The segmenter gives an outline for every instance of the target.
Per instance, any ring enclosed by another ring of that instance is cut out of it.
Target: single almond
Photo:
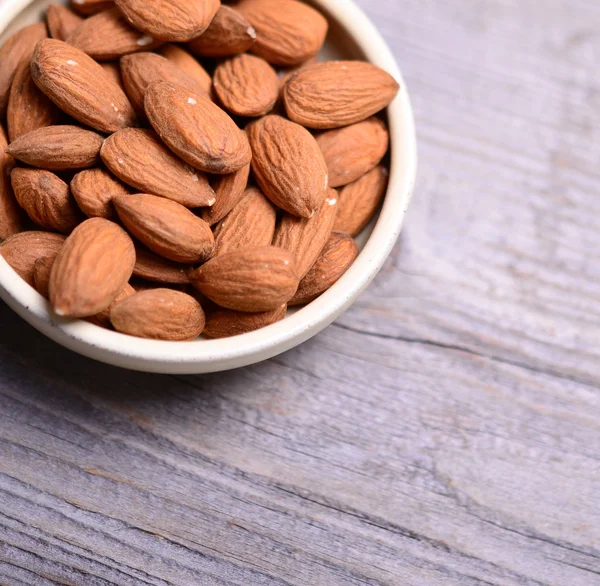
[[[154,53],[144,52],[122,57],[120,62],[122,78],[126,93],[139,116],[145,116],[144,109],[144,95],[147,87],[154,81],[169,81],[185,88],[194,93],[203,94],[205,89],[191,76],[171,61]]]
[[[110,319],[110,315],[112,308],[125,299],[135,294],[136,290],[133,286],[127,283],[108,307],[94,316],[87,318],[88,322],[103,328],[113,329],[112,324]]]
[[[160,55],[172,62],[189,75],[195,79],[204,92],[208,94],[211,92],[212,84],[212,78],[198,61],[188,52],[176,45],[171,44],[167,44],[159,50]]]
[[[243,198],[226,217],[217,224],[214,230],[215,241],[217,254],[225,254],[236,250],[266,246],[271,244],[275,230],[276,218],[276,210],[269,200],[263,195],[259,189],[253,187],[247,190]]]
[[[389,144],[389,135],[384,122],[377,118],[370,118],[362,122],[346,127],[325,132],[316,137],[317,142],[323,153],[329,171],[329,186],[334,187],[339,187],[355,181],[378,165],[386,154]]]
[[[83,52],[61,41],[50,39],[39,41],[34,52],[31,65],[32,76],[37,86],[65,112],[82,123],[102,132],[110,133],[134,125],[135,117],[133,109],[122,89],[106,75],[101,66]]]
[[[247,130],[253,154],[252,167],[256,180],[264,193],[276,205],[291,214],[302,217],[309,217],[320,207],[326,196],[328,183],[327,167],[322,154],[313,136],[303,127],[279,116],[271,115],[260,119],[248,126]]]
[[[292,66],[300,64],[318,53],[323,46],[328,29],[328,23],[324,16],[313,8],[302,2],[294,0],[243,0],[235,7],[250,23],[256,30],[258,38],[250,50],[275,65],[286,66]]]
[[[0,68],[0,117],[2,117],[6,111],[11,87],[17,70],[23,61],[27,61],[31,56],[37,42],[47,36],[46,27],[44,23],[36,23],[21,29],[8,39],[0,49],[0,62],[2,65]]]
[[[39,258],[48,257],[56,257],[65,240],[64,236],[58,234],[40,231],[25,231],[13,235],[6,240],[0,246],[0,254],[19,276],[31,286],[35,287],[34,278],[35,263]]]
[[[267,312],[255,313],[247,313],[225,309],[221,309],[208,313],[206,319],[206,324],[203,333],[204,336],[215,339],[235,336],[261,329],[282,320],[285,316],[287,311],[287,305],[284,304],[276,309]]]
[[[185,207],[171,200],[148,194],[131,195],[115,197],[113,201],[120,218],[130,232],[153,252],[173,261],[184,263],[197,263],[205,261],[213,256],[215,247],[214,238],[209,226]]]
[[[216,199],[215,205],[202,209],[202,218],[211,226],[215,224],[225,217],[238,203],[244,195],[248,182],[250,170],[250,164],[248,164],[232,174],[215,176],[212,183]]]
[[[70,193],[68,185],[56,175],[48,171],[38,169],[20,168],[14,168],[11,174],[12,186],[18,203],[35,223],[47,230],[68,234],[77,226],[81,219],[81,213]]]
[[[287,83],[284,89],[284,101],[288,115],[292,120],[309,128],[320,129],[331,129],[349,125],[365,120],[388,106],[399,91],[399,85],[391,75],[373,64],[356,61],[331,61],[307,66],[295,73]]]
[[[149,250],[141,246],[136,246],[136,262],[133,273],[134,276],[148,281],[167,284],[185,284],[189,283],[189,279],[188,275],[191,269],[191,266],[173,262],[155,254]]]
[[[35,262],[34,265],[33,275],[34,287],[40,295],[46,299],[49,299],[49,283],[51,271],[53,265],[56,257],[56,255],[50,255],[38,258]]]
[[[87,217],[102,217],[108,219],[113,219],[116,214],[112,202],[112,198],[121,195],[126,195],[131,192],[125,185],[104,168],[94,168],[85,170],[78,173],[72,179],[70,185],[71,192],[79,207]]]
[[[190,208],[209,206],[215,202],[215,194],[205,174],[189,166],[167,149],[152,130],[131,128],[122,130],[112,135],[105,141],[101,151],[102,158],[107,167],[121,180],[142,192],[166,197]]]
[[[134,28],[158,39],[171,42],[186,42],[202,34],[208,27],[220,7],[220,0],[115,0],[117,5]]]
[[[290,306],[308,304],[326,291],[342,277],[358,257],[358,249],[355,242],[349,235],[337,232],[333,232],[317,261],[302,280],[295,295],[289,302]]]
[[[129,235],[118,225],[103,218],[91,218],[79,225],[67,239],[57,255],[51,274],[49,286],[50,300],[57,315],[77,318],[94,316],[108,307],[122,290],[131,277],[135,261],[135,248]]]
[[[279,86],[277,74],[267,61],[259,57],[247,54],[243,54],[229,59],[218,65],[215,71],[212,87],[226,109],[233,114],[240,116],[251,117],[263,116],[272,110],[278,98],[279,92]]]
[[[388,183],[389,174],[386,168],[382,166],[378,166],[356,181],[344,187],[339,194],[339,207],[334,229],[355,236],[365,228],[377,211],[385,194]]]
[[[314,264],[320,255],[332,232],[335,220],[337,207],[337,193],[331,189],[326,199],[319,210],[310,218],[301,218],[285,213],[277,227],[273,241],[273,245],[289,251],[294,255],[299,279],[303,278]]]
[[[110,316],[111,321],[116,330],[122,333],[137,337],[161,340],[176,341],[194,340],[201,334],[205,324],[205,316],[202,307],[192,296],[171,289],[159,288],[138,292],[118,303],[111,309]]]
[[[189,50],[196,55],[204,57],[224,57],[244,53],[250,49],[255,42],[257,37],[256,31],[238,10],[223,4],[204,33],[191,41],[188,45]]]
[[[117,7],[98,13],[85,20],[72,33],[66,41],[71,45],[79,49],[97,61],[112,61],[124,55],[141,51],[148,51],[160,46],[161,42],[146,34],[138,31],[130,26],[121,11]]]
[[[145,96],[145,110],[150,123],[168,147],[190,165],[206,172],[218,174],[226,174],[234,172],[250,162],[252,155],[247,136],[224,111],[214,104],[208,97],[195,94],[184,88],[168,82],[154,82],[148,86]]]
[[[71,8],[81,15],[88,16],[114,7],[114,3],[113,0],[71,0]]]
[[[15,198],[10,178],[10,175],[15,165],[13,158],[6,153],[7,141],[5,131],[0,123],[0,242],[21,231],[21,213],[20,208]]]
[[[65,125],[63,126],[47,126],[32,131],[14,140],[7,149],[7,153],[19,160],[29,165],[55,171],[61,170],[90,168],[99,162],[100,149],[103,143],[103,137],[96,133],[76,126]]]
[[[58,40],[65,41],[74,30],[82,23],[83,19],[78,15],[65,6],[57,4],[50,4],[46,10],[46,16],[48,28],[51,37]]]
[[[190,275],[191,282],[200,292],[223,308],[246,312],[255,313],[274,310],[289,301],[297,289],[298,281],[292,255],[288,252],[276,247],[269,246],[259,248],[239,250],[213,258]]]
[[[125,91],[122,78],[121,76],[120,63],[115,61],[101,62],[100,64],[104,72],[111,81],[115,83],[124,91]]]

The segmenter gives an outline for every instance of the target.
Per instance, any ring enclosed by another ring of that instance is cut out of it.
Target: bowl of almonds
[[[30,324],[57,342],[81,354],[114,365],[150,372],[199,373],[226,370],[262,361],[302,343],[326,327],[353,303],[382,267],[398,237],[413,188],[416,169],[416,142],[410,100],[394,59],[379,33],[351,0],[239,0],[76,0],[52,3],[44,0],[13,0],[0,8],[0,297]]]

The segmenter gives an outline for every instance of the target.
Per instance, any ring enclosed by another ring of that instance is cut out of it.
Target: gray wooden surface
[[[484,586],[590,586],[600,584],[600,28],[600,4],[594,0],[360,0],[394,48],[411,89],[418,122],[421,166],[417,192],[399,245],[373,286],[343,318],[307,344],[267,363],[234,372],[200,377],[152,376],[117,370],[80,358],[44,339],[4,307],[0,307],[0,580],[1,586],[145,586],[299,586]]]

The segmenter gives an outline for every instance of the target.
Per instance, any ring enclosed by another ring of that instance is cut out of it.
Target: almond
[[[202,209],[202,218],[211,226],[215,224],[226,216],[237,204],[243,196],[248,183],[250,168],[250,163],[236,172],[228,175],[223,175],[215,177],[212,184],[215,192],[216,200],[215,205]]]
[[[243,54],[229,59],[217,66],[214,76],[213,85],[215,92],[227,110],[236,115],[248,117],[253,117],[265,115],[272,110],[278,98],[279,88],[277,74],[267,61],[259,57],[247,54]]]
[[[49,33],[51,37],[58,40],[65,41],[73,31],[76,28],[82,23],[83,19],[78,15],[63,5],[55,4],[50,4],[46,10],[46,15]]]
[[[19,276],[34,288],[34,273],[35,263],[39,258],[48,257],[56,257],[66,238],[58,234],[40,231],[27,231],[13,235],[0,245],[0,254]]]
[[[246,134],[238,128],[231,118],[208,98],[191,92],[169,82],[155,82],[148,86],[145,96],[145,108],[147,117],[156,131],[169,148],[189,164],[208,173],[225,174],[234,172],[250,162],[252,155]]]
[[[160,49],[159,53],[164,57],[176,65],[189,75],[195,79],[204,92],[210,93],[212,86],[212,78],[195,58],[189,53],[177,45],[168,44]]]
[[[7,153],[19,160],[29,165],[50,170],[82,169],[93,166],[99,162],[99,154],[103,141],[103,137],[94,132],[75,126],[67,125],[63,126],[50,126],[37,129],[22,136],[13,141],[7,149]]]
[[[114,4],[113,0],[71,0],[71,8],[82,15],[87,16],[112,8]]]
[[[388,106],[397,94],[400,87],[392,76],[373,64],[356,61],[335,61],[315,64],[303,68],[294,74],[284,88],[284,101],[289,118],[309,128],[322,129],[338,128],[363,121]]]
[[[117,5],[134,28],[158,39],[171,42],[186,42],[202,34],[212,21],[220,6],[220,0],[115,0]]]
[[[313,8],[301,2],[294,0],[244,0],[235,6],[257,31],[257,39],[251,50],[274,65],[287,66],[292,66],[300,64],[318,53],[322,48],[328,29],[328,23],[324,16]]]
[[[61,116],[61,112],[53,102],[37,87],[32,78],[30,64],[27,60],[18,67],[10,92],[7,113],[7,129],[11,141],[34,130],[56,124]]]
[[[194,340],[201,334],[205,324],[205,316],[201,306],[193,297],[184,293],[168,289],[160,288],[138,292],[115,305],[111,310],[110,315],[111,322],[117,331],[137,337],[161,340],[177,341]]]
[[[332,232],[336,215],[337,205],[337,194],[334,190],[330,190],[329,194],[319,210],[310,218],[300,218],[285,213],[278,226],[273,241],[273,245],[290,251],[294,256],[299,279],[302,279],[314,264],[321,253]]]
[[[129,25],[121,11],[116,7],[97,14],[83,21],[81,25],[76,28],[67,39],[68,43],[98,61],[110,61],[127,54],[142,51],[147,51],[160,46],[161,42],[133,28]]]
[[[132,240],[120,226],[103,218],[91,218],[79,225],[67,239],[56,258],[51,274],[49,288],[51,303],[57,315],[77,318],[94,316],[108,307],[125,286],[131,276],[135,262],[135,250]]]
[[[326,291],[342,277],[354,262],[358,255],[358,249],[354,241],[349,235],[337,232],[333,232],[317,261],[301,281],[297,291],[292,300],[289,301],[289,306],[308,304]]]
[[[51,271],[56,257],[54,254],[49,256],[44,256],[37,259],[34,264],[33,276],[34,286],[38,293],[46,299],[49,299],[49,283]]]
[[[194,93],[203,94],[204,90],[194,77],[190,76],[173,62],[157,54],[145,52],[126,56],[121,59],[121,73],[126,93],[139,116],[145,116],[144,109],[144,97],[145,91],[149,84],[155,81],[169,81],[185,88]]]
[[[215,194],[205,174],[187,165],[164,146],[152,130],[130,128],[118,132],[106,139],[101,151],[102,158],[107,167],[120,179],[144,193],[164,196],[190,208],[209,206],[215,202]]]
[[[334,187],[343,186],[358,179],[378,165],[386,154],[389,144],[389,135],[385,124],[377,118],[370,118],[364,121],[344,128],[327,131],[316,137],[317,142],[325,158],[329,174],[329,186]]]
[[[189,283],[189,279],[188,275],[192,267],[188,265],[179,264],[161,257],[153,253],[149,250],[141,246],[136,246],[136,262],[133,273],[134,276],[152,282],[171,284],[185,284]]]
[[[250,49],[256,40],[257,34],[255,30],[239,11],[229,6],[222,5],[214,18],[204,33],[190,42],[188,46],[191,52],[199,56],[214,57],[224,57],[244,53]]]
[[[121,75],[120,64],[117,62],[104,62],[100,64],[104,72],[111,81],[115,83],[125,92]]]
[[[6,153],[7,142],[5,133],[3,128],[0,123],[0,242],[21,231],[21,214],[20,209],[14,195],[10,178],[11,171],[14,167],[14,159]]]
[[[253,155],[252,168],[256,179],[263,192],[276,205],[291,214],[303,217],[309,217],[320,207],[326,196],[328,181],[327,168],[322,154],[313,136],[304,128],[279,116],[271,115],[252,123],[247,129]]]
[[[288,301],[294,294],[298,285],[294,263],[290,253],[279,248],[270,246],[260,248],[239,250],[213,258],[190,275],[191,282],[201,293],[222,307],[239,311],[254,313],[275,310]]]
[[[121,195],[126,195],[130,193],[130,190],[107,170],[103,168],[96,168],[82,171],[75,175],[72,180],[70,185],[71,191],[79,207],[87,217],[102,217],[108,219],[114,218],[115,212],[112,202],[112,198]]]
[[[236,250],[266,246],[271,244],[275,230],[276,218],[276,210],[269,200],[256,188],[251,188],[246,191],[245,196],[227,216],[217,224],[214,232],[217,254],[224,254]]]
[[[45,23],[36,23],[21,29],[7,40],[0,50],[0,62],[2,65],[0,68],[0,117],[4,115],[7,107],[11,86],[17,70],[23,61],[27,61],[31,56],[37,42],[47,36]]]
[[[135,294],[136,290],[128,283],[127,283],[108,307],[94,316],[87,318],[88,322],[103,328],[113,329],[110,319],[110,315],[112,308],[125,299]]]
[[[121,220],[133,235],[154,252],[168,259],[183,263],[196,263],[203,262],[212,257],[214,253],[214,238],[209,226],[202,220],[186,208],[176,202],[157,196],[145,194],[121,196],[112,199]]]
[[[300,65],[296,67],[292,68],[287,68],[279,71],[279,81],[280,97],[283,97],[283,90],[285,86],[291,77],[301,69],[308,66],[318,62],[318,58],[316,57],[312,57]]]
[[[16,199],[20,205],[34,222],[45,229],[68,234],[77,226],[81,219],[81,214],[70,193],[68,185],[54,174],[48,171],[38,169],[14,168],[11,174],[11,180]]]
[[[334,230],[345,232],[353,236],[358,235],[365,227],[376,213],[385,194],[388,183],[389,174],[386,168],[379,166],[374,169],[356,181],[344,187],[339,196],[339,208]]]
[[[283,305],[278,308],[271,311],[258,313],[247,313],[229,310],[217,310],[208,314],[206,319],[206,323],[203,335],[209,338],[225,338],[243,334],[260,329],[282,320],[285,316],[287,311],[287,305]]]
[[[125,94],[117,84],[110,80],[100,65],[81,51],[61,41],[47,39],[38,43],[34,52],[31,65],[32,76],[37,86],[65,112],[84,124],[102,132],[111,133],[134,124],[135,118],[134,111]]]

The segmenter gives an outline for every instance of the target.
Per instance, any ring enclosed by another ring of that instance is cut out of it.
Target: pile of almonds
[[[356,61],[316,62],[329,28],[327,19],[311,6],[297,0],[242,0],[226,4],[213,0],[72,0],[72,6],[49,5],[45,21],[28,26],[13,35],[0,50],[0,131],[0,254],[25,281],[46,297],[57,316],[86,319],[95,324],[135,336],[168,340],[192,340],[202,334],[213,338],[231,336],[261,328],[285,317],[288,306],[306,305],[332,286],[353,263],[358,253],[354,239],[376,212],[387,187],[387,171],[381,163],[388,149],[389,137],[384,121],[374,116],[389,104],[400,88],[391,76],[374,65]]]

